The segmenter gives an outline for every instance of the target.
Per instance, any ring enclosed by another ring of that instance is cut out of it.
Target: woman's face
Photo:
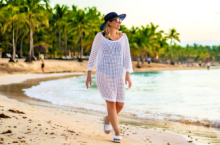
[[[119,17],[115,17],[117,18],[113,18],[110,22],[109,20],[108,23],[110,27],[118,30],[119,28],[120,30],[121,20]]]

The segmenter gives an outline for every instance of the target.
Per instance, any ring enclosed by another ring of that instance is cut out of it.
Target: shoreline
[[[51,118],[56,118],[57,124],[62,124],[61,126],[67,125],[60,122],[68,122],[70,127],[74,129],[74,132],[79,132],[74,138],[66,139],[65,140],[66,136],[71,136],[71,132],[63,132],[58,128],[56,138],[60,138],[61,141],[65,141],[73,144],[75,140],[86,140],[83,144],[98,144],[96,143],[98,140],[99,144],[110,144],[113,136],[104,136],[102,129],[102,118],[100,117],[88,114],[82,113],[73,112],[55,108],[38,106],[34,105],[31,105],[13,100],[3,96],[0,97],[1,102],[0,106],[4,106],[1,112],[11,117],[16,115],[7,111],[9,108],[19,110],[26,112],[26,114],[22,116],[26,117],[30,120],[35,120],[36,122],[41,123],[41,126],[46,126],[49,124],[45,120],[51,120]],[[122,144],[135,144],[139,141],[139,144],[143,144],[150,143],[149,140],[154,144],[159,145],[164,144],[168,144],[168,141],[172,145],[179,143],[186,144],[193,144],[186,141],[186,137],[182,135],[163,131],[159,131],[147,129],[143,129],[138,127],[130,126],[126,129],[127,126],[122,124],[120,126],[123,131],[126,132],[123,136],[123,140]],[[0,79],[1,85],[5,84],[17,83],[21,82],[27,79],[36,78],[37,75],[40,79],[42,76],[38,75],[30,74],[28,76],[24,75],[15,75],[15,77],[21,76],[17,79],[11,78],[12,75],[7,76],[9,77],[1,76]],[[24,131],[15,128],[8,128],[8,126],[12,126],[12,122],[20,122],[20,125],[27,121],[27,119],[23,119],[19,115],[15,116],[20,119],[7,119],[13,121],[6,121],[6,119],[2,119],[0,120],[4,122],[3,128],[5,132],[7,129],[11,129],[13,134],[16,136],[13,132],[17,132],[19,134]],[[45,137],[52,136],[54,135],[42,134],[41,135],[41,131],[37,131],[36,137],[42,136],[41,142]],[[19,141],[16,137],[14,138],[9,138],[4,135],[0,135],[0,137],[4,137],[6,142],[10,143],[13,139]],[[33,129],[36,135],[36,123],[35,126],[28,127],[24,125],[23,128],[31,130]],[[26,143],[32,143],[29,138],[34,138],[28,133],[25,138],[26,138]],[[59,76],[65,76],[66,74],[52,74],[48,75],[44,75],[43,77],[54,76],[58,75]],[[55,145],[57,143],[54,138],[51,138],[50,143],[54,141]],[[78,122],[74,123],[70,120],[76,119]],[[84,130],[84,125],[91,129]],[[56,112],[55,115],[51,114],[51,111]],[[162,139],[161,136],[166,137],[166,140]],[[39,118],[44,120],[37,121],[37,118]],[[43,114],[47,115],[43,117],[39,117]],[[88,117],[90,121],[85,121]],[[47,130],[40,128],[46,132]],[[36,112],[32,115],[31,112]],[[80,123],[81,121],[85,124],[81,124]],[[8,81],[2,81],[6,79]],[[85,116],[83,120],[82,116]],[[135,134],[131,134],[132,131]],[[71,114],[72,118],[71,116],[67,114]],[[80,128],[75,128],[76,126]],[[65,138],[63,137],[65,133]],[[58,113],[59,117],[57,118]],[[94,135],[97,133],[98,135]],[[87,136],[83,135],[87,134]]]
[[[0,77],[1,75],[12,74],[40,74],[42,73],[41,68],[41,61],[37,60],[32,62],[33,63],[28,63],[22,62],[25,60],[19,60],[19,62],[15,63],[10,63],[9,64],[8,59],[0,59]],[[78,62],[75,60],[71,61],[61,60],[45,60],[45,70],[46,74],[59,73],[68,73],[79,72],[86,73],[87,71],[87,67],[88,61]],[[205,67],[199,67],[197,63],[194,67],[186,67],[185,64],[179,64],[173,65],[158,63],[151,63],[150,65],[146,62],[143,64],[141,64],[141,68],[136,68],[137,62],[135,61],[132,62],[134,72],[145,72],[160,71],[179,70],[204,70],[207,68]],[[96,69],[95,68],[93,72],[94,74]]]

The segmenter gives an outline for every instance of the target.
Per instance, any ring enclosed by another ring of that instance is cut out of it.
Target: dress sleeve
[[[130,52],[130,48],[128,39],[126,34],[124,34],[125,36],[125,46],[124,61],[124,67],[127,73],[128,72],[133,72],[132,64]]]
[[[91,52],[88,63],[88,71],[92,71],[96,65],[96,63],[98,52],[101,42],[101,35],[102,35],[100,31],[99,33],[97,33],[94,39],[92,46]]]

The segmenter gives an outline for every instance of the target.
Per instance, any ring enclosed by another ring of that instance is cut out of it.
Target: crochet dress
[[[102,32],[98,32],[100,33],[97,33],[93,42],[92,48],[88,63],[88,71],[92,71],[95,66],[96,68],[96,83],[101,95],[104,100],[115,102],[124,102],[125,100],[125,71],[128,72],[133,72],[130,53],[130,49],[128,40],[127,35],[123,33],[123,34],[119,40],[113,41],[106,39],[102,34]]]

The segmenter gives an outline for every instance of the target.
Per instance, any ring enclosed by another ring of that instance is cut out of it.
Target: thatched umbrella
[[[40,43],[42,44],[37,44],[34,46],[34,50],[38,50],[38,59],[40,59],[40,54],[42,53],[46,54],[45,53],[48,49],[47,45],[44,43]]]

